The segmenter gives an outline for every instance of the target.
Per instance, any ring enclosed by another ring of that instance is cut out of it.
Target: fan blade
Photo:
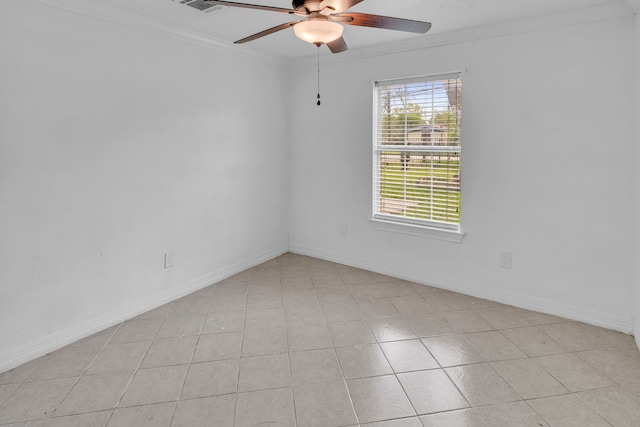
[[[239,44],[249,42],[260,38],[291,27],[299,23],[301,21],[294,21],[290,22],[276,26],[242,39],[234,42],[235,44]]]
[[[338,22],[342,22],[348,25],[370,27],[394,30],[417,33],[426,33],[431,27],[431,23],[392,17],[359,13],[343,13],[332,15],[333,20],[339,19]],[[352,18],[351,21],[342,20],[346,18]]]
[[[216,4],[225,6],[234,7],[254,9],[260,10],[277,12],[290,14],[294,14],[306,16],[309,13],[306,13],[292,9],[289,9],[267,6],[250,4],[225,1],[211,0],[205,0],[204,2],[208,4]]]
[[[348,50],[348,47],[345,41],[342,37],[339,38],[331,42],[327,43],[328,48],[330,49],[332,53],[339,53]]]
[[[341,12],[346,10],[350,8],[363,1],[364,0],[325,0],[320,3],[319,9],[322,10],[327,7],[331,8],[335,12]]]

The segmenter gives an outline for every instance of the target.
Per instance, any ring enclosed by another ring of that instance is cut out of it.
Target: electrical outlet
[[[345,238],[346,240],[347,236],[348,230],[346,225],[342,225],[340,228],[339,233],[339,237],[341,238]]]
[[[504,252],[500,254],[499,266],[502,268],[507,269],[511,269],[512,258],[512,254],[509,252]]]
[[[164,268],[170,268],[174,266],[175,256],[175,251],[169,251],[165,253],[164,262]]]

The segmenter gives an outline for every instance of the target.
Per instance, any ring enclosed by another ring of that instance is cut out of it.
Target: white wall
[[[315,106],[315,60],[299,61],[294,69],[292,162],[293,168],[291,250],[342,262],[467,293],[561,315],[629,332],[633,329],[632,308],[634,201],[633,114],[634,98],[629,79],[633,64],[634,18],[627,17],[398,53],[352,59],[348,56],[326,58],[322,67],[323,106]],[[368,223],[371,213],[371,117],[373,80],[464,70],[463,81],[463,230],[468,234],[460,244],[375,230]],[[513,252],[513,269],[499,269],[497,260],[501,251]],[[348,225],[348,239],[338,238],[339,226]]]
[[[636,174],[635,181],[636,185],[635,190],[635,198],[636,204],[635,209],[635,242],[634,261],[635,271],[634,282],[635,296],[634,300],[635,316],[635,322],[634,333],[639,349],[640,347],[640,218],[638,214],[640,213],[640,171],[637,170],[640,165],[640,13],[636,12],[635,19],[635,42],[634,46],[635,68],[635,94],[636,98],[635,105],[635,156]]]
[[[3,0],[0,5],[0,261],[0,371],[149,308],[206,285],[287,250],[286,180],[287,104],[281,95],[287,89],[285,65],[147,32],[22,0]],[[173,269],[163,269],[164,251],[175,250],[177,263]]]

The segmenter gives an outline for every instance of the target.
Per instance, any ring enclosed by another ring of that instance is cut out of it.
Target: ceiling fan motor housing
[[[317,0],[293,0],[292,5],[293,9],[299,9],[304,7],[305,8],[310,12],[319,10],[319,6],[321,2]]]

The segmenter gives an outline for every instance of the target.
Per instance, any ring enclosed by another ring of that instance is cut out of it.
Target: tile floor
[[[299,255],[287,254],[0,375],[0,425],[23,426],[317,426],[440,427],[553,426],[640,426],[640,353],[630,336],[539,313],[532,312]]]

